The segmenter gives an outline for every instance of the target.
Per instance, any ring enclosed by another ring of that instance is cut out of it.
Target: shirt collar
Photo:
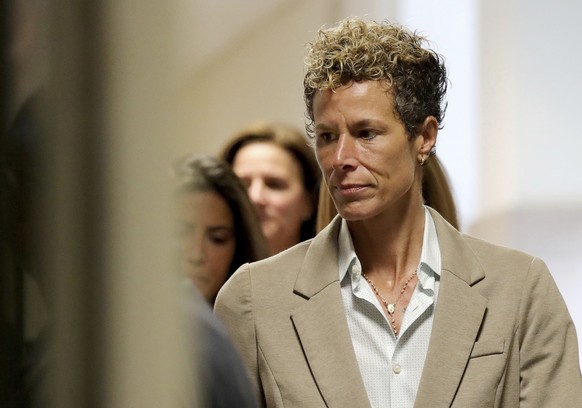
[[[441,268],[441,256],[437,233],[433,218],[425,206],[425,220],[422,249],[418,274],[419,281],[423,287],[432,289],[434,283],[434,277],[433,273],[440,276]],[[350,232],[346,221],[342,218],[338,239],[338,268],[340,283],[344,279],[348,271],[356,271],[357,275],[361,273],[361,264],[355,252]],[[356,268],[352,268],[355,264]]]

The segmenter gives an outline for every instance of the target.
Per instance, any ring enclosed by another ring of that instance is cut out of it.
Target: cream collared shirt
[[[377,408],[400,408],[413,407],[428,349],[440,279],[441,263],[440,249],[435,224],[429,212],[425,207],[425,223],[422,250],[418,272],[418,282],[404,316],[398,339],[395,337],[382,306],[361,274],[361,264],[356,254],[346,221],[342,220],[338,239],[339,249],[338,261],[343,303],[354,348],[362,378],[372,407]]]

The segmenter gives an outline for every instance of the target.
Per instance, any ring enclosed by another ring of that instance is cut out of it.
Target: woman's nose
[[[356,140],[352,136],[347,133],[342,133],[338,138],[335,148],[333,164],[336,169],[345,169],[353,167],[356,167],[357,163],[356,150]]]
[[[265,196],[265,188],[264,184],[260,181],[256,180],[251,183],[248,188],[248,194],[251,201],[255,204],[264,204]]]
[[[186,257],[188,262],[193,266],[205,264],[204,263],[206,259],[206,255],[204,247],[203,237],[198,234],[194,234],[186,245],[187,245],[186,252]]]

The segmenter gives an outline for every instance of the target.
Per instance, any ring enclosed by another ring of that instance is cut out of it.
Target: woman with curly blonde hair
[[[396,24],[349,19],[318,32],[307,53],[304,86],[309,131],[314,139],[315,152],[325,183],[339,215],[311,241],[300,244],[283,254],[241,267],[219,293],[215,309],[228,327],[257,386],[258,394],[267,407],[567,407],[582,406],[582,389],[576,333],[565,304],[545,264],[538,258],[463,235],[425,202],[422,185],[425,169],[431,160],[444,115],[447,78],[442,57],[430,49],[423,37]]]
[[[307,62],[307,72],[304,82],[308,121],[307,128],[308,134],[313,135],[313,98],[318,90],[335,88],[346,82],[368,80],[384,80],[391,84],[392,92],[398,95],[394,102],[394,108],[397,115],[402,121],[410,137],[414,137],[418,125],[426,116],[433,115],[440,125],[443,121],[446,105],[443,101],[447,86],[445,66],[442,62],[442,57],[433,51],[420,47],[425,41],[424,37],[396,25],[390,27],[354,20],[351,25],[342,27],[342,32],[337,29],[331,29],[337,36],[328,35],[313,43]],[[446,173],[439,159],[429,157],[423,170],[422,194],[425,204],[435,209],[455,228],[459,228],[456,207]],[[319,209],[317,223],[317,231],[323,229],[337,213],[330,196],[325,189],[321,189],[319,199]],[[432,148],[430,156],[436,154],[436,149]],[[329,64],[338,64],[339,70]],[[350,69],[343,69],[343,64]]]

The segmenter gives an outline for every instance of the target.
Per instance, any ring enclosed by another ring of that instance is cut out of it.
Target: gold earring
[[[420,167],[421,166],[423,166],[425,162],[425,160],[426,160],[424,156],[420,156],[422,157],[419,160]]]

